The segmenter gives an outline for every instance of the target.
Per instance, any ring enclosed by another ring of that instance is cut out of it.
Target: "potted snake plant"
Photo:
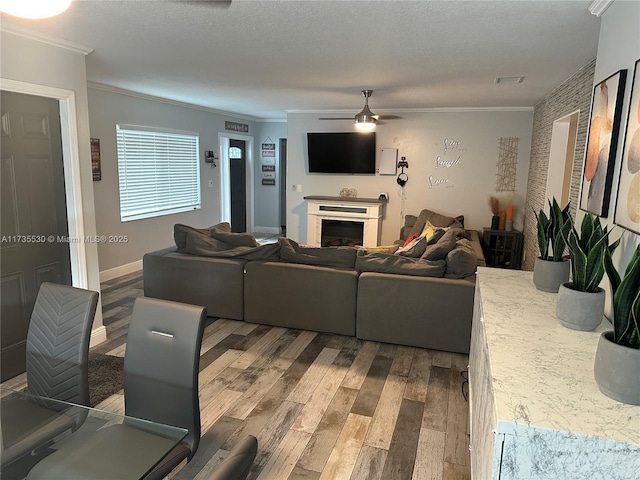
[[[613,318],[613,330],[602,333],[597,347],[594,365],[594,376],[600,390],[606,395],[621,402],[633,405],[640,405],[640,383],[637,376],[640,368],[640,244],[635,250],[622,278],[613,265],[610,254],[605,253],[605,269],[611,285]]]
[[[534,212],[537,223],[537,239],[540,255],[535,261],[533,275],[533,282],[537,289],[546,292],[557,293],[561,284],[568,281],[570,272],[570,263],[564,256],[566,242],[561,230],[571,228],[569,209],[569,204],[562,210],[554,197],[553,202],[549,201],[550,214],[548,218],[543,209],[538,213]]]
[[[565,237],[571,261],[572,281],[563,283],[559,288],[556,309],[556,315],[562,325],[575,330],[586,331],[593,331],[603,319],[605,300],[605,291],[599,285],[605,273],[604,263],[605,253],[611,255],[619,244],[620,238],[609,246],[608,239],[610,232],[606,226],[602,228],[599,218],[588,212],[584,217],[581,224],[580,233],[576,231],[573,220],[569,218],[570,227]]]

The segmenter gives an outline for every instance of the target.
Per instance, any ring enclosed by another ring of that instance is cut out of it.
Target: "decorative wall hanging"
[[[225,121],[225,130],[227,130],[239,132],[248,133],[249,129],[249,125],[247,124],[237,122],[229,121]]]
[[[92,171],[93,181],[101,181],[101,164],[100,143],[100,139],[96,138],[90,138],[91,151],[91,155]]]
[[[640,58],[635,65],[626,130],[620,173],[614,220],[617,225],[636,233],[640,234]]]
[[[608,217],[608,212],[618,136],[619,132],[624,90],[626,79],[626,70],[620,70],[595,86],[594,91],[591,112],[590,124],[583,175],[580,208],[601,217]]]
[[[506,138],[499,138],[498,147],[498,159],[496,165],[496,192],[514,192],[516,189],[516,175],[518,156],[518,147],[519,137],[508,137]]]

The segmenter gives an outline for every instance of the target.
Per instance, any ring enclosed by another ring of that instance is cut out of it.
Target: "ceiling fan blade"
[[[386,120],[403,119],[403,117],[396,115],[377,115],[376,118],[382,120]]]
[[[349,120],[353,121],[354,119],[354,117],[319,117],[319,120]]]

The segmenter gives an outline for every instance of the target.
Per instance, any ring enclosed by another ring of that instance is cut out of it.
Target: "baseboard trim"
[[[103,325],[97,328],[96,328],[91,331],[90,342],[90,348],[96,345],[99,345],[107,340],[107,336],[106,327]]]
[[[116,267],[100,272],[100,281],[102,282],[106,281],[131,273],[133,273],[142,269],[143,264],[142,259],[134,262]]]

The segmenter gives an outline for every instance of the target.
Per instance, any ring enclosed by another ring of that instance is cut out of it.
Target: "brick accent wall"
[[[533,270],[535,259],[539,254],[536,237],[537,226],[534,211],[538,211],[547,205],[546,190],[547,177],[553,122],[579,109],[578,129],[571,182],[570,196],[572,215],[574,215],[578,202],[589,121],[595,68],[595,58],[556,89],[534,108],[532,142],[523,228],[524,237],[522,270]]]

